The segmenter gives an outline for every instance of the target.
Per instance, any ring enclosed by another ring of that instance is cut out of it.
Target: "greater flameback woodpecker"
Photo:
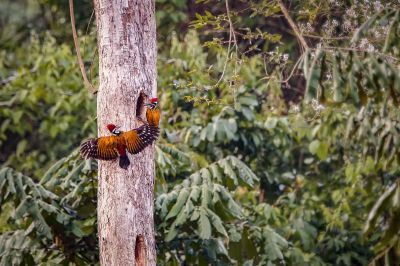
[[[118,127],[113,124],[108,124],[107,128],[113,135],[90,139],[81,144],[80,152],[82,157],[86,159],[91,158],[103,160],[113,160],[119,157],[119,164],[121,168],[125,169],[129,166],[130,162],[126,152],[127,151],[132,154],[136,154],[142,151],[156,140],[159,134],[159,130],[158,126],[160,117],[160,111],[157,105],[157,98],[152,98],[148,104],[146,104],[147,108],[146,113],[147,123],[137,128],[126,132],[120,131]]]

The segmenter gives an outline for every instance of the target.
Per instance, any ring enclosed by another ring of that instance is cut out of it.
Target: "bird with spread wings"
[[[82,157],[86,159],[90,158],[102,160],[113,160],[119,157],[119,166],[126,170],[130,163],[127,153],[136,154],[142,151],[156,140],[159,134],[159,127],[160,111],[158,107],[158,102],[157,98],[152,98],[146,106],[147,107],[146,114],[147,123],[137,128],[124,132],[119,130],[119,128],[113,124],[108,124],[107,129],[113,134],[110,136],[106,136],[90,139],[81,144],[80,152]]]

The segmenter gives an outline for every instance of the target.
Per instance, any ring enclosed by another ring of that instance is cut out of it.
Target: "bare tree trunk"
[[[143,101],[149,97],[156,97],[156,33],[154,0],[95,0],[95,7],[97,22],[99,58],[100,85],[97,97],[97,114],[99,135],[107,135],[106,125],[110,123],[120,125],[122,130],[126,131],[138,126],[137,115],[143,115]],[[98,224],[101,265],[115,265],[119,266],[130,265],[156,265],[153,210],[154,164],[154,148],[150,147],[138,155],[130,155],[131,166],[126,170],[120,168],[117,161],[105,162],[99,161]]]

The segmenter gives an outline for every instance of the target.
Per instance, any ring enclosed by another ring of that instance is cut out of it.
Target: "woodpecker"
[[[129,159],[126,153],[126,149],[125,145],[117,145],[117,148],[119,156],[119,166],[124,169],[126,170],[130,163]],[[120,136],[122,132],[122,131],[119,130],[119,127],[118,127],[113,124],[109,124],[106,126],[107,128],[113,136]]]
[[[146,104],[147,108],[146,113],[147,123],[135,129],[125,132],[121,131],[115,124],[109,124],[106,126],[112,135],[113,136],[106,136],[90,139],[82,143],[80,150],[82,157],[86,159],[91,158],[103,160],[113,160],[119,157],[119,166],[126,170],[130,163],[129,159],[126,153],[126,151],[132,154],[137,154],[153,143],[157,139],[159,132],[158,123],[159,125],[160,111],[157,105],[157,98],[152,98],[148,104]]]
[[[147,123],[150,125],[158,128],[160,117],[160,111],[158,107],[158,100],[157,98],[153,98],[151,99],[150,99],[149,103],[145,104],[146,108],[147,106],[146,115]]]

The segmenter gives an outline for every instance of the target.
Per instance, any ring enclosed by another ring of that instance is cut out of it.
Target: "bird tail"
[[[124,156],[120,156],[119,162],[119,166],[124,169],[126,170],[130,164],[130,163],[129,159],[127,155],[122,155]]]

